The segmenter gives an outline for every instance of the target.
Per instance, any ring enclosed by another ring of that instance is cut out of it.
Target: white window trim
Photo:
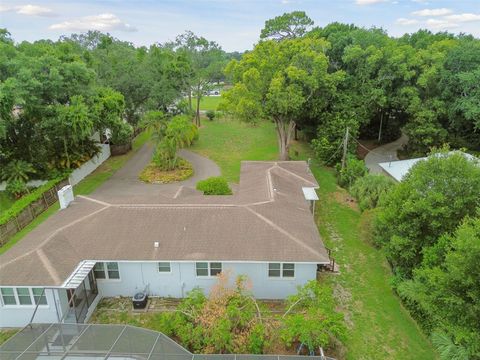
[[[199,261],[194,263],[195,265],[194,269],[196,278],[205,279],[213,279],[217,277],[219,275],[211,275],[211,263],[220,263],[221,267],[220,272],[219,274],[223,272],[223,263],[220,261]],[[207,263],[207,269],[208,275],[198,275],[197,272],[197,263]]]
[[[35,299],[33,293],[32,287],[18,286],[2,286],[2,288],[12,288],[13,290],[13,295],[15,299],[16,304],[15,305],[11,304],[5,304],[3,298],[3,293],[2,295],[0,291],[0,296],[1,304],[3,307],[10,308],[34,308],[38,305],[35,304]],[[17,291],[18,288],[24,289],[24,288],[28,289],[30,297],[31,303],[32,304],[26,304],[24,305],[20,304],[20,303]],[[47,304],[44,305],[40,304],[37,306],[40,308],[49,308],[49,303],[45,291],[43,295],[45,297]]]
[[[157,265],[157,272],[162,275],[167,275],[172,273],[172,263],[168,261],[158,261],[156,267]],[[168,263],[169,265],[169,269],[171,269],[167,272],[168,271],[160,271],[160,263]]]
[[[267,278],[270,280],[295,280],[296,278],[296,269],[297,271],[296,263],[288,262],[268,262],[267,265]],[[269,275],[269,265],[272,264],[277,264],[279,263],[280,265],[280,276],[276,277],[272,276]],[[284,277],[283,274],[283,268],[284,264],[293,264],[294,266],[293,270],[294,274],[294,276],[292,277]]]
[[[102,281],[116,282],[120,282],[122,279],[120,272],[120,266],[119,262],[115,261],[102,261],[96,263],[102,263],[103,265],[103,271],[105,275],[105,278],[95,278],[96,281],[104,282]],[[117,263],[118,269],[119,278],[110,278],[108,272],[107,263]],[[95,274],[95,270],[93,269],[94,270],[94,274]]]

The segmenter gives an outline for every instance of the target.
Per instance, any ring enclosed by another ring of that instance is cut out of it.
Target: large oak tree
[[[277,132],[280,160],[287,160],[290,142],[292,138],[296,124],[296,120],[301,117],[304,109],[314,103],[319,111],[327,104],[316,100],[323,98],[329,98],[336,88],[336,84],[342,76],[342,72],[328,73],[328,59],[325,53],[330,44],[323,39],[303,38],[279,41],[261,41],[252,52],[245,54],[240,61],[232,61],[227,67],[227,73],[234,83],[233,88],[224,95],[224,107],[244,121],[254,122],[262,118],[271,120],[275,123]]]

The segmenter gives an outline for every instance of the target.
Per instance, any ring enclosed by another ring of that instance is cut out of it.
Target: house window
[[[96,279],[120,279],[118,263],[116,262],[106,262],[108,263],[97,262],[94,267],[93,271]]]
[[[222,269],[222,264],[219,262],[213,262],[209,264],[210,266],[210,276],[215,276],[221,273]]]
[[[293,263],[283,263],[282,266],[282,277],[287,278],[293,278],[295,275],[295,264]]]
[[[13,288],[0,288],[3,301],[4,304],[7,305],[15,305],[17,304]]]
[[[158,265],[158,271],[162,273],[167,273],[171,272],[171,269],[170,262],[159,262]]]
[[[281,273],[281,264],[279,263],[269,263],[269,268],[268,273],[269,277],[280,277]]]
[[[20,305],[32,305],[32,301],[29,288],[18,288],[16,289],[18,300]]]
[[[41,288],[32,288],[32,290],[34,301],[36,305],[47,305],[47,301],[45,293],[43,289]]]
[[[197,262],[196,265],[196,272],[197,276],[215,276],[222,272],[222,263],[218,262],[210,262],[212,263],[204,262]]]
[[[199,262],[197,263],[196,264],[196,275],[199,276],[208,276],[208,263],[206,262]]]
[[[118,264],[117,262],[107,262],[107,268],[108,278],[111,279],[120,279]]]
[[[295,275],[295,264],[293,263],[269,263],[268,266],[268,276],[274,278],[293,278]]]
[[[94,267],[94,274],[96,279],[106,279],[104,267],[104,263],[100,262],[97,262]]]

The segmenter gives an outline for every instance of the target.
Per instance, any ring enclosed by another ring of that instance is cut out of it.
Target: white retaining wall
[[[94,157],[80,166],[80,167],[74,170],[69,177],[69,181],[72,186],[78,183],[91,173],[106,160],[110,157],[110,146],[107,144],[98,144],[101,148],[100,152]]]

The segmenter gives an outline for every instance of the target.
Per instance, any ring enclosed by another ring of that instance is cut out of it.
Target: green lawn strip
[[[124,165],[126,161],[132,157],[139,148],[149,140],[150,136],[145,132],[143,132],[134,139],[132,151],[126,154],[109,158],[94,171],[74,187],[74,191],[75,195],[86,195],[91,193],[113,175],[113,173]],[[4,253],[27,234],[51,215],[57,212],[59,208],[58,202],[56,202],[36,218],[28,225],[10,239],[4,246],[0,247],[0,254]]]
[[[12,329],[10,330],[0,330],[0,345],[1,345],[14,335],[20,330],[16,329]]]
[[[213,120],[215,121],[204,120],[200,129],[200,134],[199,138],[189,150],[194,151],[211,159],[217,163],[222,171],[222,175],[230,182],[239,182],[240,162],[243,160],[274,160],[278,158],[278,147],[275,133],[274,124],[269,122],[263,122],[256,126],[231,120]]]
[[[200,101],[200,110],[206,111],[208,110],[212,110],[216,111],[220,102],[221,102],[221,96],[203,96],[201,100]],[[196,103],[195,99],[192,99],[192,107],[195,111]]]
[[[4,191],[0,191],[0,213],[10,208],[14,202],[14,200]]]
[[[334,191],[345,192],[336,187],[334,173],[313,163],[312,170],[320,185],[320,200],[317,205],[316,221],[326,245],[333,249],[335,260],[340,264],[341,274],[330,278],[332,285],[345,303],[343,306],[347,315],[347,320],[352,326],[344,343],[347,350],[347,359],[437,359],[431,344],[408,313],[402,306],[400,300],[394,293],[390,284],[391,275],[389,267],[382,252],[369,244],[367,239],[360,235],[369,230],[362,229],[367,214],[362,214],[346,205],[339,203],[334,195]]]

